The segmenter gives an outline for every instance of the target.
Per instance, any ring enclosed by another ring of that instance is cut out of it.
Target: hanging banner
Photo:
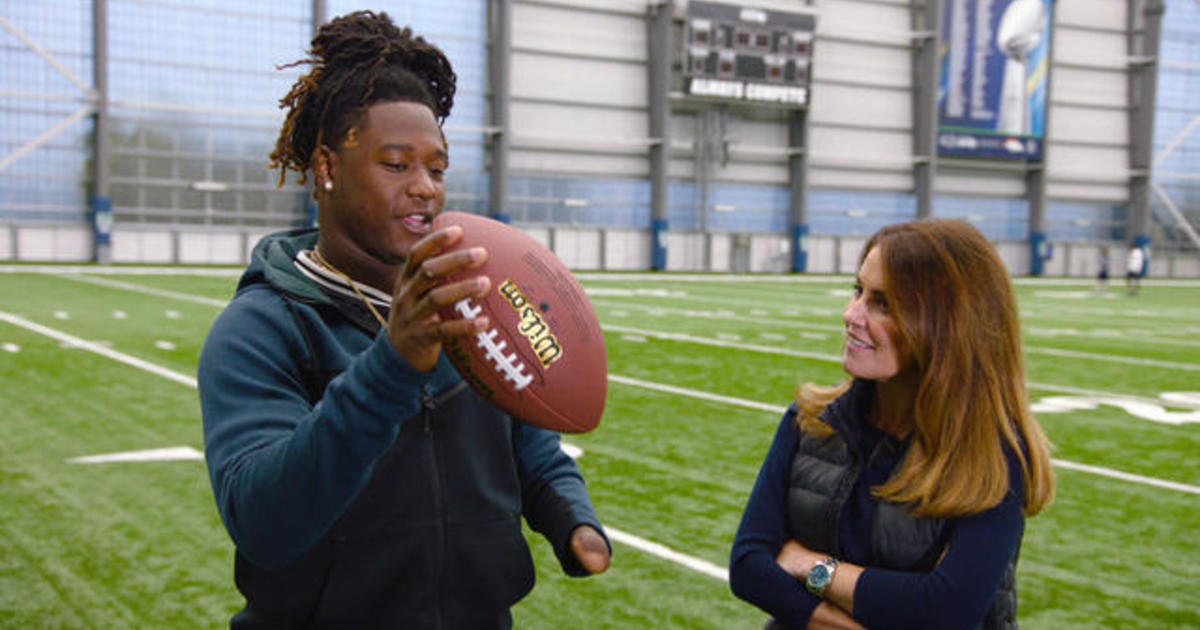
[[[944,0],[938,102],[939,124],[937,144],[940,156],[972,157],[1042,161],[1045,132],[1052,17],[1052,0]]]

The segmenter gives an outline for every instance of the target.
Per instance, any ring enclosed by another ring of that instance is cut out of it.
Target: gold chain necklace
[[[358,287],[358,283],[353,280],[346,274],[329,263],[318,251],[315,246],[311,251],[310,258],[320,266],[334,273],[346,282],[365,305],[369,311],[383,328],[387,326],[386,321],[371,302],[361,291]]]

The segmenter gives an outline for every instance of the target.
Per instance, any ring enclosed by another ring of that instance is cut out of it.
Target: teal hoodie
[[[574,462],[560,450],[559,435],[514,421],[468,389],[443,355],[434,370],[423,374],[406,365],[360,302],[324,291],[295,268],[295,254],[316,244],[316,230],[296,230],[266,237],[256,247],[233,300],[214,323],[202,351],[198,374],[208,469],[220,516],[237,548],[234,577],[248,604],[233,620],[233,627],[504,627],[509,608],[533,586],[532,563],[520,529],[520,516],[549,540],[568,575],[585,574],[568,548],[571,531],[584,523],[602,531]]]

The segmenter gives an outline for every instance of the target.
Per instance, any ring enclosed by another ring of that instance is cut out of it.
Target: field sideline
[[[230,546],[218,521],[202,466],[193,460],[201,445],[192,373],[207,326],[231,295],[238,270],[0,266],[0,356],[6,429],[0,441],[0,496],[4,496],[0,627],[220,627],[240,602],[231,581]],[[848,294],[848,277],[733,276],[580,273],[605,327],[611,371],[608,410],[598,431],[569,438],[616,547],[613,570],[594,580],[561,578],[543,540],[531,535],[540,584],[514,613],[521,628],[758,628],[764,615],[732,598],[722,579],[739,513],[781,411],[799,381],[839,381],[840,308]],[[1020,569],[1021,621],[1025,628],[1199,628],[1200,536],[1195,529],[1200,503],[1200,386],[1200,282],[1147,281],[1138,297],[1127,297],[1118,282],[1098,293],[1088,281],[1017,280],[1035,409],[1056,446],[1059,499],[1046,514],[1028,522]],[[176,447],[179,461],[72,464],[80,456]]]

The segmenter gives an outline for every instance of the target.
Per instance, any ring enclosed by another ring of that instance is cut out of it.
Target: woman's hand
[[[834,615],[822,618],[831,625],[815,625],[810,624],[809,628],[852,628],[858,625],[837,625],[854,622],[848,615],[853,612],[853,600],[857,582],[863,571],[863,567],[844,561],[839,561],[833,577],[822,596],[825,605],[838,609],[843,615]],[[817,563],[830,557],[826,554],[818,553],[808,549],[796,540],[788,540],[777,555],[776,562],[787,573],[802,582],[806,581],[811,570]],[[824,611],[829,614],[834,611]]]
[[[777,555],[776,561],[783,570],[798,580],[803,581],[807,579],[809,572],[816,563],[829,556],[811,551],[795,540],[791,539],[787,541]]]
[[[427,235],[412,247],[405,265],[397,281],[387,324],[388,336],[394,349],[410,366],[419,371],[431,371],[436,365],[443,340],[470,335],[487,329],[490,320],[485,316],[444,321],[437,314],[439,310],[468,297],[481,298],[490,288],[490,282],[485,275],[441,285],[444,278],[481,265],[487,260],[487,252],[482,248],[473,248],[442,254],[444,250],[458,242],[463,234],[460,226],[449,226]]]
[[[868,630],[863,626],[856,622],[849,614],[837,607],[827,602],[822,602],[815,609],[809,620],[806,630]]]

